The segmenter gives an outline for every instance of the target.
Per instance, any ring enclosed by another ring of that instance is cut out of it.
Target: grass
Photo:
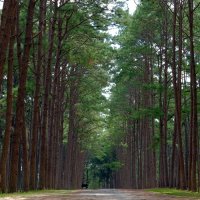
[[[9,197],[27,197],[32,196],[45,195],[43,196],[50,195],[66,195],[70,193],[71,192],[73,191],[70,190],[38,190],[34,191],[23,192],[9,193],[0,193],[0,198]]]
[[[175,196],[178,197],[187,197],[200,198],[200,193],[196,192],[192,192],[185,190],[170,189],[168,188],[156,188],[154,189],[149,189],[148,191],[154,192],[162,194]]]

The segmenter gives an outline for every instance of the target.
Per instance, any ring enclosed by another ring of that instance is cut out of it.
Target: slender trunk
[[[175,99],[175,108],[176,122],[177,130],[176,128],[177,134],[178,147],[179,163],[179,169],[180,176],[179,174],[180,180],[180,189],[186,189],[185,171],[183,153],[182,139],[181,124],[181,73],[182,57],[179,58],[178,69],[178,74],[177,76],[176,61],[176,32],[177,12],[177,0],[174,0],[174,12],[173,31],[173,58],[172,62],[173,62],[172,66],[173,82],[174,91]],[[182,51],[182,40],[183,39],[179,40],[179,52]],[[182,19],[180,23],[179,22],[179,30],[181,29],[182,31],[182,27],[180,27],[180,25],[182,26]],[[182,15],[182,10],[178,9],[180,10],[180,15]],[[180,31],[179,34],[180,36]]]
[[[24,121],[22,131],[22,139],[21,137],[22,143],[22,150],[23,158],[22,156],[23,162],[23,180],[24,178],[23,183],[23,190],[27,192],[29,189],[29,165],[28,152],[27,137],[26,128],[25,121],[25,117],[24,115],[23,123]]]
[[[190,167],[190,178],[189,183],[190,181],[189,189],[193,191],[197,191],[197,181],[196,177],[197,167],[197,149],[198,133],[197,126],[198,128],[197,121],[197,98],[196,73],[196,69],[194,51],[194,30],[193,32],[194,24],[194,16],[193,0],[188,0],[189,15],[189,19],[190,43],[190,77],[191,81],[190,85],[191,107],[190,126],[190,150],[191,154],[190,161],[191,162]]]
[[[78,76],[76,76],[77,71],[77,65],[73,65],[72,68],[71,75],[72,73],[72,79],[70,83],[70,87],[69,112],[69,125],[67,149],[66,172],[66,176],[65,178],[66,186],[69,190],[69,188],[73,188],[73,184],[75,161],[74,153],[76,150],[77,141],[78,137],[77,122],[77,113],[78,93]]]
[[[7,82],[7,104],[6,119],[6,123],[5,134],[4,139],[2,152],[1,159],[0,171],[1,177],[1,183],[0,187],[3,193],[7,192],[7,180],[6,182],[7,176],[7,163],[9,155],[10,141],[11,130],[12,124],[12,111],[13,97],[12,92],[13,84],[13,70],[14,50],[14,45],[16,37],[15,34],[15,27],[16,29],[15,22],[12,26],[11,33],[11,37],[9,46],[8,63]],[[16,15],[14,15],[15,17],[16,19]]]
[[[32,136],[31,147],[31,151],[30,170],[30,189],[34,190],[35,188],[36,190],[36,153],[38,137],[39,119],[38,121],[39,115],[39,107],[40,87],[40,79],[41,73],[40,75],[42,63],[42,46],[44,23],[45,7],[46,1],[44,0],[40,0],[40,8],[39,25],[38,29],[39,33],[38,38],[38,42],[37,49],[38,47],[37,58],[36,77],[35,85],[36,83],[35,90],[34,98],[33,115]]]
[[[48,174],[49,178],[48,183],[50,188],[54,187],[53,186],[53,178],[55,174],[54,168],[55,162],[54,157],[55,159],[55,150],[53,147],[57,146],[56,145],[56,138],[57,132],[56,134],[57,129],[55,128],[57,125],[56,120],[57,122],[57,117],[55,116],[59,113],[56,113],[56,107],[58,107],[58,105],[56,103],[56,99],[58,98],[57,93],[58,85],[58,81],[60,77],[60,69],[59,71],[60,65],[61,54],[62,40],[61,36],[62,30],[62,22],[60,18],[58,21],[58,43],[56,55],[56,63],[54,69],[54,79],[52,85],[52,97],[51,102],[50,119],[50,125],[49,134],[50,136],[49,141],[49,145],[51,148],[49,148],[48,163]]]
[[[179,146],[179,150],[180,174],[180,188],[182,189],[186,189],[185,170],[183,153],[182,134],[182,113],[181,115],[182,109],[182,95],[181,88],[182,82],[181,84],[182,76],[182,54],[183,46],[182,42],[183,38],[183,33],[182,35],[183,30],[182,25],[183,27],[183,4],[182,0],[180,0],[179,5],[179,46],[179,52],[178,73],[177,83],[176,88],[177,92],[176,99],[177,104],[176,108],[177,116],[177,136]]]
[[[163,150],[163,155],[164,173],[164,187],[169,186],[168,168],[168,163],[167,158],[168,160],[167,153],[167,133],[168,127],[167,129],[168,111],[168,75],[168,53],[167,55],[168,47],[168,22],[167,15],[164,22],[164,38],[165,42],[164,59],[165,62],[164,67],[164,89],[163,110],[164,114],[163,125],[163,134],[164,142],[163,140],[164,145]],[[165,14],[166,16],[166,13]]]
[[[18,94],[16,106],[16,125],[13,136],[12,152],[11,167],[10,188],[9,192],[16,192],[17,190],[17,185],[18,171],[19,153],[20,139],[22,135],[21,132],[23,128],[23,123],[24,109],[25,105],[24,104],[25,93],[26,87],[25,89],[26,84],[27,72],[28,68],[29,58],[32,40],[33,17],[34,14],[35,2],[34,0],[30,0],[29,3],[27,15],[26,33],[25,40],[25,44],[24,48],[22,64],[20,72],[20,76]]]
[[[49,86],[51,79],[51,66],[52,62],[53,48],[55,32],[55,27],[57,12],[57,2],[56,0],[54,10],[54,14],[51,24],[50,37],[50,41],[48,53],[48,60],[46,72],[45,87],[44,97],[43,104],[43,119],[42,124],[41,143],[41,153],[42,151],[40,158],[40,189],[44,189],[46,186],[45,179],[46,181],[46,175],[47,155],[47,140],[46,136],[47,132],[47,127],[48,111],[49,93],[50,89]]]
[[[164,164],[165,156],[164,152],[165,146],[165,138],[163,126],[164,125],[163,122],[164,121],[163,116],[160,116],[159,130],[160,134],[160,147],[159,170],[159,187],[165,187],[165,176],[166,178],[165,169],[165,162]],[[163,58],[162,54],[159,60],[158,59],[159,75],[159,85],[162,85],[163,83],[162,77],[163,67]],[[163,98],[162,91],[160,91],[159,94],[159,107],[162,108],[163,108]],[[162,52],[162,48],[160,48],[160,52]]]
[[[171,161],[170,176],[170,186],[171,188],[175,187],[175,168],[176,164],[175,166],[176,158],[175,160],[176,156],[176,146],[177,140],[176,121],[176,117],[175,115],[174,124],[173,138],[172,145],[172,156]]]

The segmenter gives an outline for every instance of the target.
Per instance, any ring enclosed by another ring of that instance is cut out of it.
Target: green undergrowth
[[[72,192],[72,190],[37,190],[35,191],[22,192],[10,193],[0,193],[0,198],[7,197],[16,197],[14,196],[18,197],[31,196],[41,196],[45,195],[43,196],[52,195],[66,195]]]
[[[170,195],[178,197],[187,197],[200,198],[200,193],[196,192],[193,192],[185,190],[170,189],[168,188],[156,188],[154,189],[149,189],[148,191],[154,192],[167,195]]]

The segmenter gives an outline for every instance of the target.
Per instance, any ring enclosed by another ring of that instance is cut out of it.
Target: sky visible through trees
[[[138,1],[110,0],[61,1],[31,0],[24,1],[6,0],[2,3],[0,27],[0,189],[2,193],[43,189],[80,189],[82,184],[92,188],[123,188],[127,189],[166,188],[175,188],[197,192],[200,187],[199,113],[200,81],[200,44],[199,39],[200,25],[199,21],[200,13],[200,3],[196,0],[142,0]]]

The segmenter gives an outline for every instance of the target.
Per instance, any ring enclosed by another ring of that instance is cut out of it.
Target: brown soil
[[[61,195],[50,194],[40,195],[36,195],[29,197],[6,197],[0,199],[7,200],[182,200],[180,199],[187,200],[194,200],[193,198],[173,197],[165,195],[153,194],[155,193],[148,192],[141,190],[80,190],[66,195],[60,194]]]

